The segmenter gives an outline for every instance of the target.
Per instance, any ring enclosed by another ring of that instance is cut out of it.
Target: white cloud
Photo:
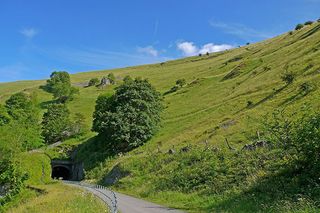
[[[158,51],[152,46],[148,46],[146,47],[138,47],[137,50],[140,54],[141,53],[153,56],[153,57],[157,57],[158,55]]]
[[[208,52],[210,53],[223,51],[226,50],[234,48],[234,46],[226,44],[216,45],[212,43],[210,43],[203,45],[204,46],[200,49],[199,53],[204,54]]]
[[[181,51],[182,51],[183,55],[188,56],[192,56],[202,53],[200,54],[204,54],[208,52],[211,53],[218,52],[234,48],[234,46],[226,44],[216,45],[217,44],[210,43],[206,44],[201,47],[197,47],[193,42],[182,42],[177,44],[177,48]]]
[[[268,33],[256,30],[241,24],[235,23],[227,23],[211,21],[209,23],[211,27],[218,28],[228,34],[234,35],[246,40],[259,39],[265,39],[273,37],[275,35],[272,33]]]
[[[20,31],[20,33],[26,37],[26,38],[31,39],[37,35],[38,33],[38,31],[36,29],[32,28],[26,28]]]
[[[177,44],[177,48],[182,51],[185,56],[189,56],[196,55],[198,52],[199,51],[197,46],[192,42],[182,42]]]

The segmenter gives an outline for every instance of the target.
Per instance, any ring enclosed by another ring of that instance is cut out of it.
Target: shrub
[[[288,72],[284,73],[281,77],[282,81],[283,81],[287,84],[291,84],[295,79],[295,77],[293,73],[291,72]]]
[[[186,80],[184,79],[179,79],[176,81],[176,85],[180,87],[182,87],[186,84]]]
[[[133,79],[128,75],[124,77],[123,80],[124,83],[129,83],[133,82]]]
[[[302,24],[298,24],[297,26],[296,24],[295,30],[299,30],[303,28],[305,26]]]
[[[293,35],[293,31],[291,31],[290,30],[289,35]]]
[[[299,110],[299,114],[295,113],[288,113],[283,110],[274,112],[272,116],[269,116],[269,120],[266,124],[266,131],[268,134],[268,140],[272,142],[276,147],[281,147],[283,152],[287,153],[289,158],[293,164],[299,166],[303,166],[307,167],[311,169],[318,167],[320,160],[320,113],[313,113],[308,107],[303,109]]]
[[[307,21],[307,23],[306,21],[304,25],[312,25],[313,23],[313,21]]]
[[[108,81],[109,79],[110,84],[114,85],[116,83],[116,79],[113,73],[109,73],[107,77]]]
[[[320,18],[316,21],[319,22],[320,22]]]
[[[306,93],[310,92],[313,88],[311,84],[307,82],[304,83],[300,85],[300,90],[305,93]]]
[[[9,123],[10,119],[9,114],[7,112],[6,108],[2,105],[0,103],[0,126],[2,126]]]
[[[85,117],[84,115],[80,113],[76,113],[74,116],[74,117],[69,129],[70,133],[70,137],[73,136],[80,136],[85,134],[88,130],[88,128],[85,122]]]
[[[253,106],[253,102],[251,101],[247,101],[247,107],[252,107]]]
[[[42,134],[44,138],[46,143],[52,143],[66,139],[69,135],[67,133],[68,129],[70,125],[70,118],[69,120],[70,113],[66,106],[63,104],[53,104],[48,107],[48,111],[44,113],[43,118],[42,125],[43,127]]]
[[[143,144],[153,136],[157,129],[160,122],[160,114],[162,110],[162,97],[152,86],[147,80],[135,79],[134,81],[125,83],[117,88],[115,94],[109,97],[104,95],[98,97],[93,118],[94,118],[93,125],[93,130],[99,133],[99,136],[106,141],[106,147],[117,152],[130,150]]]
[[[100,82],[98,78],[94,78],[90,79],[90,80],[88,84],[89,88],[91,86],[95,86],[99,84],[99,82]]]

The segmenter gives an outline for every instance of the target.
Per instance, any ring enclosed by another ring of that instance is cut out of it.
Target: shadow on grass
[[[112,157],[116,155],[117,153],[111,150],[106,148],[108,145],[106,141],[102,138],[98,136],[96,136],[89,139],[83,143],[78,146],[76,150],[75,159],[76,161],[80,161],[84,163],[84,166],[87,171],[91,170],[100,164],[100,163],[105,161],[108,157]]]
[[[300,92],[296,94],[286,99],[286,100],[279,104],[279,106],[284,106],[282,105],[290,104],[303,98],[309,94],[311,92]]]
[[[234,113],[235,114],[237,114],[247,109],[252,109],[262,104],[271,99],[275,96],[281,92],[290,85],[288,84],[285,85],[278,89],[273,91],[272,93],[267,96],[256,103],[252,103],[251,105],[245,107]]]
[[[306,209],[311,210],[319,210],[320,206],[319,199],[320,201],[320,180],[318,179],[320,172],[316,170],[312,172],[304,170],[295,169],[294,168],[289,168],[279,173],[258,179],[254,185],[242,193],[231,195],[231,197],[225,200],[220,203],[210,207],[212,209],[218,212],[250,212],[289,212]]]

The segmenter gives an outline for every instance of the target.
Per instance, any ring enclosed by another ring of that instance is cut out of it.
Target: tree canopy
[[[42,130],[42,134],[47,144],[48,143],[53,143],[66,138],[67,137],[66,133],[69,127],[70,123],[70,113],[66,106],[63,104],[53,104],[48,107],[48,111],[44,113],[43,118],[42,124],[43,128]]]
[[[143,144],[153,136],[159,125],[161,118],[160,114],[163,108],[162,101],[162,97],[147,80],[137,79],[131,81],[126,81],[121,86],[117,87],[114,95],[110,96],[103,95],[99,96],[96,102],[95,112],[94,113],[93,130],[99,133],[100,136],[107,142],[108,148],[111,148],[115,151],[128,151]]]
[[[50,79],[47,80],[46,90],[51,93],[53,94],[54,98],[56,98],[60,103],[64,103],[68,100],[72,100],[75,94],[79,93],[79,90],[76,88],[71,86],[71,82],[69,73],[64,71],[58,71],[60,72],[55,71],[50,75]]]

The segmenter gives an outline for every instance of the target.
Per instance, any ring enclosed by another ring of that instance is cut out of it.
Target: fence
[[[103,186],[99,185],[95,185],[82,182],[72,181],[63,181],[64,183],[78,186],[92,192],[105,202],[107,203],[111,212],[112,213],[117,213],[118,211],[118,207],[116,194],[111,190]],[[98,192],[98,194],[96,193],[94,192]]]

